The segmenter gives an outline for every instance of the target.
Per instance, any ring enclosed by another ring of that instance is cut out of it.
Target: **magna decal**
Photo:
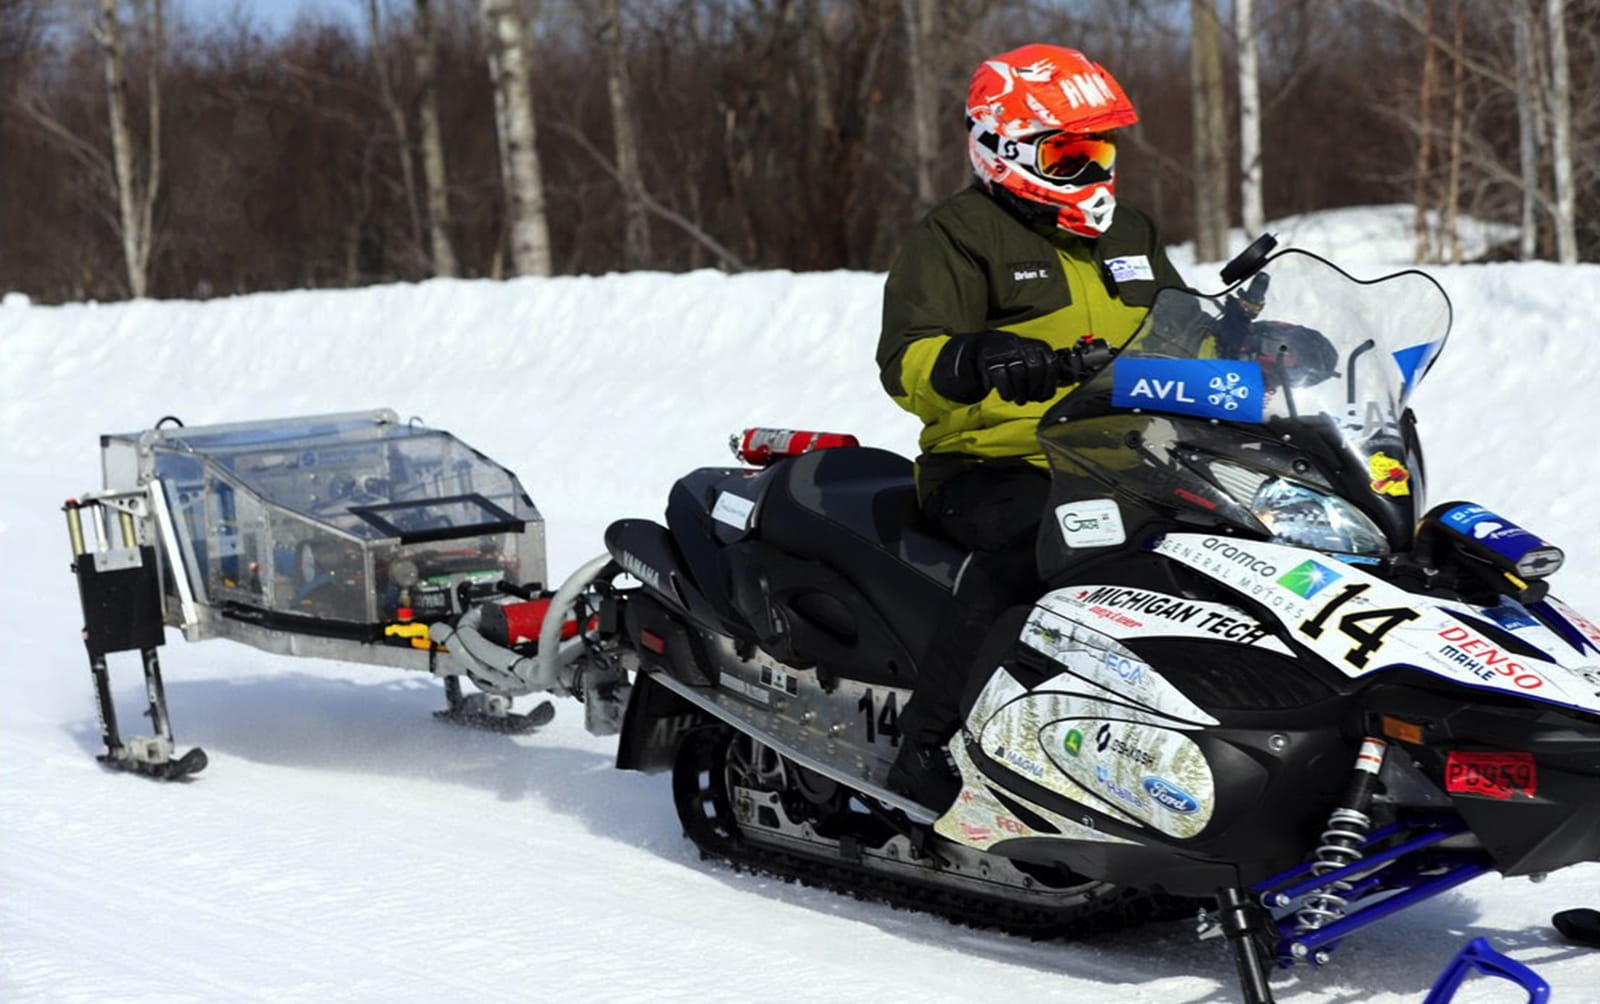
[[[1508,678],[1513,685],[1523,690],[1536,690],[1544,685],[1543,679],[1479,636],[1463,627],[1451,626],[1437,633],[1446,643],[1442,651],[1444,656],[1485,680],[1492,680],[1497,676]]]
[[[1201,547],[1214,552],[1234,563],[1246,568],[1264,578],[1273,578],[1279,574],[1279,569],[1274,565],[1236,546],[1224,539],[1209,537],[1201,541]]]
[[[1157,802],[1171,811],[1186,815],[1196,812],[1200,807],[1197,799],[1173,783],[1162,778],[1147,775],[1142,780],[1141,784],[1145,791]]]
[[[1045,776],[1045,770],[1040,764],[1028,758],[1009,749],[1001,749],[996,751],[999,758],[1038,780]]]

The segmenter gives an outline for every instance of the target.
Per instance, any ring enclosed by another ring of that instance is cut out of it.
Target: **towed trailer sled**
[[[515,698],[551,689],[585,698],[591,730],[612,733],[627,691],[624,674],[573,670],[579,647],[576,613],[563,625],[552,621],[552,638],[539,657],[541,616],[548,606],[544,520],[513,473],[452,435],[382,410],[191,427],[167,417],[148,430],[101,437],[103,487],[64,504],[84,616],[84,633],[105,749],[98,759],[111,766],[170,780],[189,776],[207,765],[202,749],[176,753],[157,650],[170,626],[190,641],[224,638],[280,655],[322,658],[423,671],[442,678],[447,704],[438,717],[495,731],[522,732],[547,723],[554,713],[548,700],[523,713],[512,710]],[[153,736],[125,737],[120,733],[109,680],[108,656],[122,651],[140,654]],[[463,674],[477,689],[463,693]]]

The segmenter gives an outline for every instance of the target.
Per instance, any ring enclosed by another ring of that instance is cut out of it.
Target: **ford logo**
[[[1173,783],[1159,777],[1147,776],[1142,779],[1142,787],[1154,800],[1169,810],[1182,814],[1193,814],[1200,807],[1197,799]]]

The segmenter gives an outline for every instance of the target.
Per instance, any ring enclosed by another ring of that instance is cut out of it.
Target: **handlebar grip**
[[[1114,359],[1116,352],[1104,339],[1094,338],[1082,341],[1070,348],[1060,349],[1056,351],[1058,383],[1063,384],[1078,383],[1101,370]]]

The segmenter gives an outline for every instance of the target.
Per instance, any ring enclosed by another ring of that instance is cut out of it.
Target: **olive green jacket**
[[[877,358],[883,385],[897,403],[924,421],[917,478],[923,495],[960,469],[989,458],[1021,458],[1045,467],[1034,433],[1038,420],[1071,387],[1063,387],[1052,401],[1012,405],[992,391],[976,404],[959,404],[941,396],[929,382],[934,362],[951,335],[995,329],[1011,331],[1064,348],[1091,334],[1119,348],[1135,332],[1159,288],[1185,284],[1166,256],[1157,230],[1147,215],[1125,204],[1117,205],[1111,228],[1097,240],[1082,239],[1056,226],[1051,218],[1027,223],[976,184],[935,206],[908,236],[887,277]]]

